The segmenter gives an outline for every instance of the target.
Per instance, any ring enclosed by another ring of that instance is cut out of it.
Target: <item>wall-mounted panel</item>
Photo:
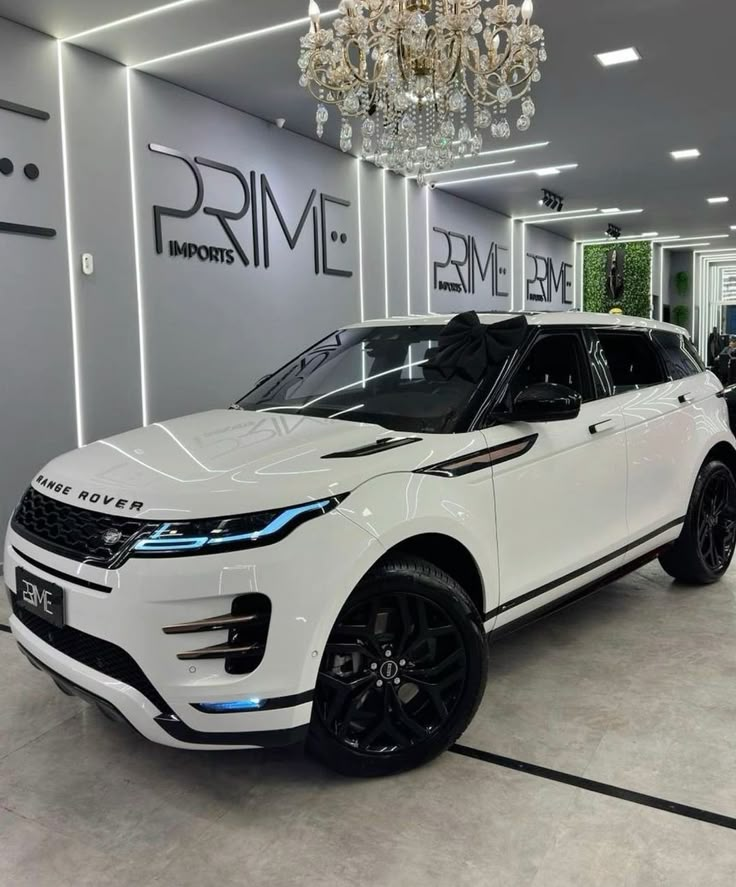
[[[52,457],[76,445],[76,423],[72,332],[65,229],[65,211],[56,42],[25,28],[2,21],[0,29],[0,270],[0,412],[3,430],[0,440],[0,526],[4,525],[12,507],[35,471]]]
[[[137,177],[146,352],[151,412],[153,420],[226,404],[243,394],[254,381],[330,330],[360,319],[357,177],[355,159],[142,74],[132,75],[134,149]]]
[[[527,310],[542,311],[559,311],[572,310],[574,306],[574,242],[539,227],[526,226],[524,235],[525,269],[525,279],[523,283],[524,306]]]
[[[142,408],[136,279],[128,137],[125,69],[79,48],[65,45],[63,51],[72,228],[73,271],[77,296],[82,402],[86,443],[142,424]],[[82,253],[94,256],[94,272],[90,277],[82,273]]]
[[[490,211],[439,190],[429,190],[427,194],[429,212],[427,238],[429,246],[429,299],[432,312],[451,313],[474,309],[480,311],[510,311],[512,306],[511,289],[511,222],[509,218]]]

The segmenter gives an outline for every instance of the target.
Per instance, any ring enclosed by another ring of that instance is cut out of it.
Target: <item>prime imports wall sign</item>
[[[57,233],[56,229],[47,227],[0,220],[0,233],[46,238],[54,238]],[[12,102],[4,99],[0,99],[0,110],[35,120],[45,124],[50,118],[50,114],[46,111]],[[17,173],[16,162],[11,158],[3,155],[0,159],[0,176],[7,179]],[[37,182],[40,176],[40,170],[36,163],[26,162],[22,169],[23,175],[27,181],[33,183]]]
[[[434,261],[433,286],[435,291],[474,295],[480,291],[482,295],[505,298],[509,295],[507,284],[509,273],[508,268],[509,250],[494,241],[480,245],[477,236],[470,234],[462,234],[433,225],[433,232],[443,239],[444,258]]]
[[[527,252],[526,301],[552,303],[557,297],[563,305],[573,305],[573,299],[568,297],[572,294],[573,280],[573,264],[564,261],[556,262],[552,257]],[[533,262],[533,271],[529,277],[529,261]]]
[[[291,251],[295,250],[307,230],[311,229],[314,274],[350,278],[354,271],[340,266],[340,249],[349,242],[344,214],[352,205],[350,201],[312,189],[299,211],[299,218],[295,226],[290,226],[266,174],[250,171],[247,176],[237,167],[200,156],[192,157],[179,150],[155,144],[149,144],[149,151],[183,162],[192,173],[196,190],[195,200],[191,206],[184,208],[154,205],[155,247],[159,255],[167,254],[172,258],[232,266],[238,262],[245,267],[271,267],[273,236],[283,237]],[[215,219],[226,236],[228,245],[222,246],[172,239],[164,243],[163,222],[165,218],[189,219],[201,212]],[[231,175],[243,196],[242,207],[236,211],[205,205],[206,190],[201,168],[213,169]],[[234,230],[232,224],[249,216],[250,220],[247,250],[242,238]]]

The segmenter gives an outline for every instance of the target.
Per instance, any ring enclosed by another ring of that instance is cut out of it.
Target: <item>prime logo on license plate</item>
[[[62,588],[45,580],[31,574],[19,566],[16,570],[16,583],[17,603],[19,607],[60,628],[65,627],[64,592]]]

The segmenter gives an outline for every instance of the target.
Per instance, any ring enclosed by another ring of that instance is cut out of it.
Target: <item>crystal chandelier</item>
[[[534,2],[526,0],[519,6],[503,0],[493,7],[485,0],[342,0],[334,28],[321,28],[318,4],[313,0],[309,4],[310,32],[301,39],[300,82],[317,100],[317,134],[321,138],[329,116],[328,105],[336,106],[342,118],[340,144],[343,151],[352,150],[355,120],[360,124],[363,157],[381,166],[423,179],[429,173],[449,168],[456,159],[482,151],[484,129],[494,138],[507,139],[512,131],[507,116],[511,103],[520,102],[520,114],[515,124],[521,132],[528,130],[536,109],[530,90],[542,78],[538,63],[546,61],[543,28],[531,23]]]

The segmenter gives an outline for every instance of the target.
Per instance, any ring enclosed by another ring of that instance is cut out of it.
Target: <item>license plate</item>
[[[35,576],[22,568],[16,568],[16,585],[17,603],[19,607],[60,628],[64,627],[65,623],[64,590],[60,587]]]

